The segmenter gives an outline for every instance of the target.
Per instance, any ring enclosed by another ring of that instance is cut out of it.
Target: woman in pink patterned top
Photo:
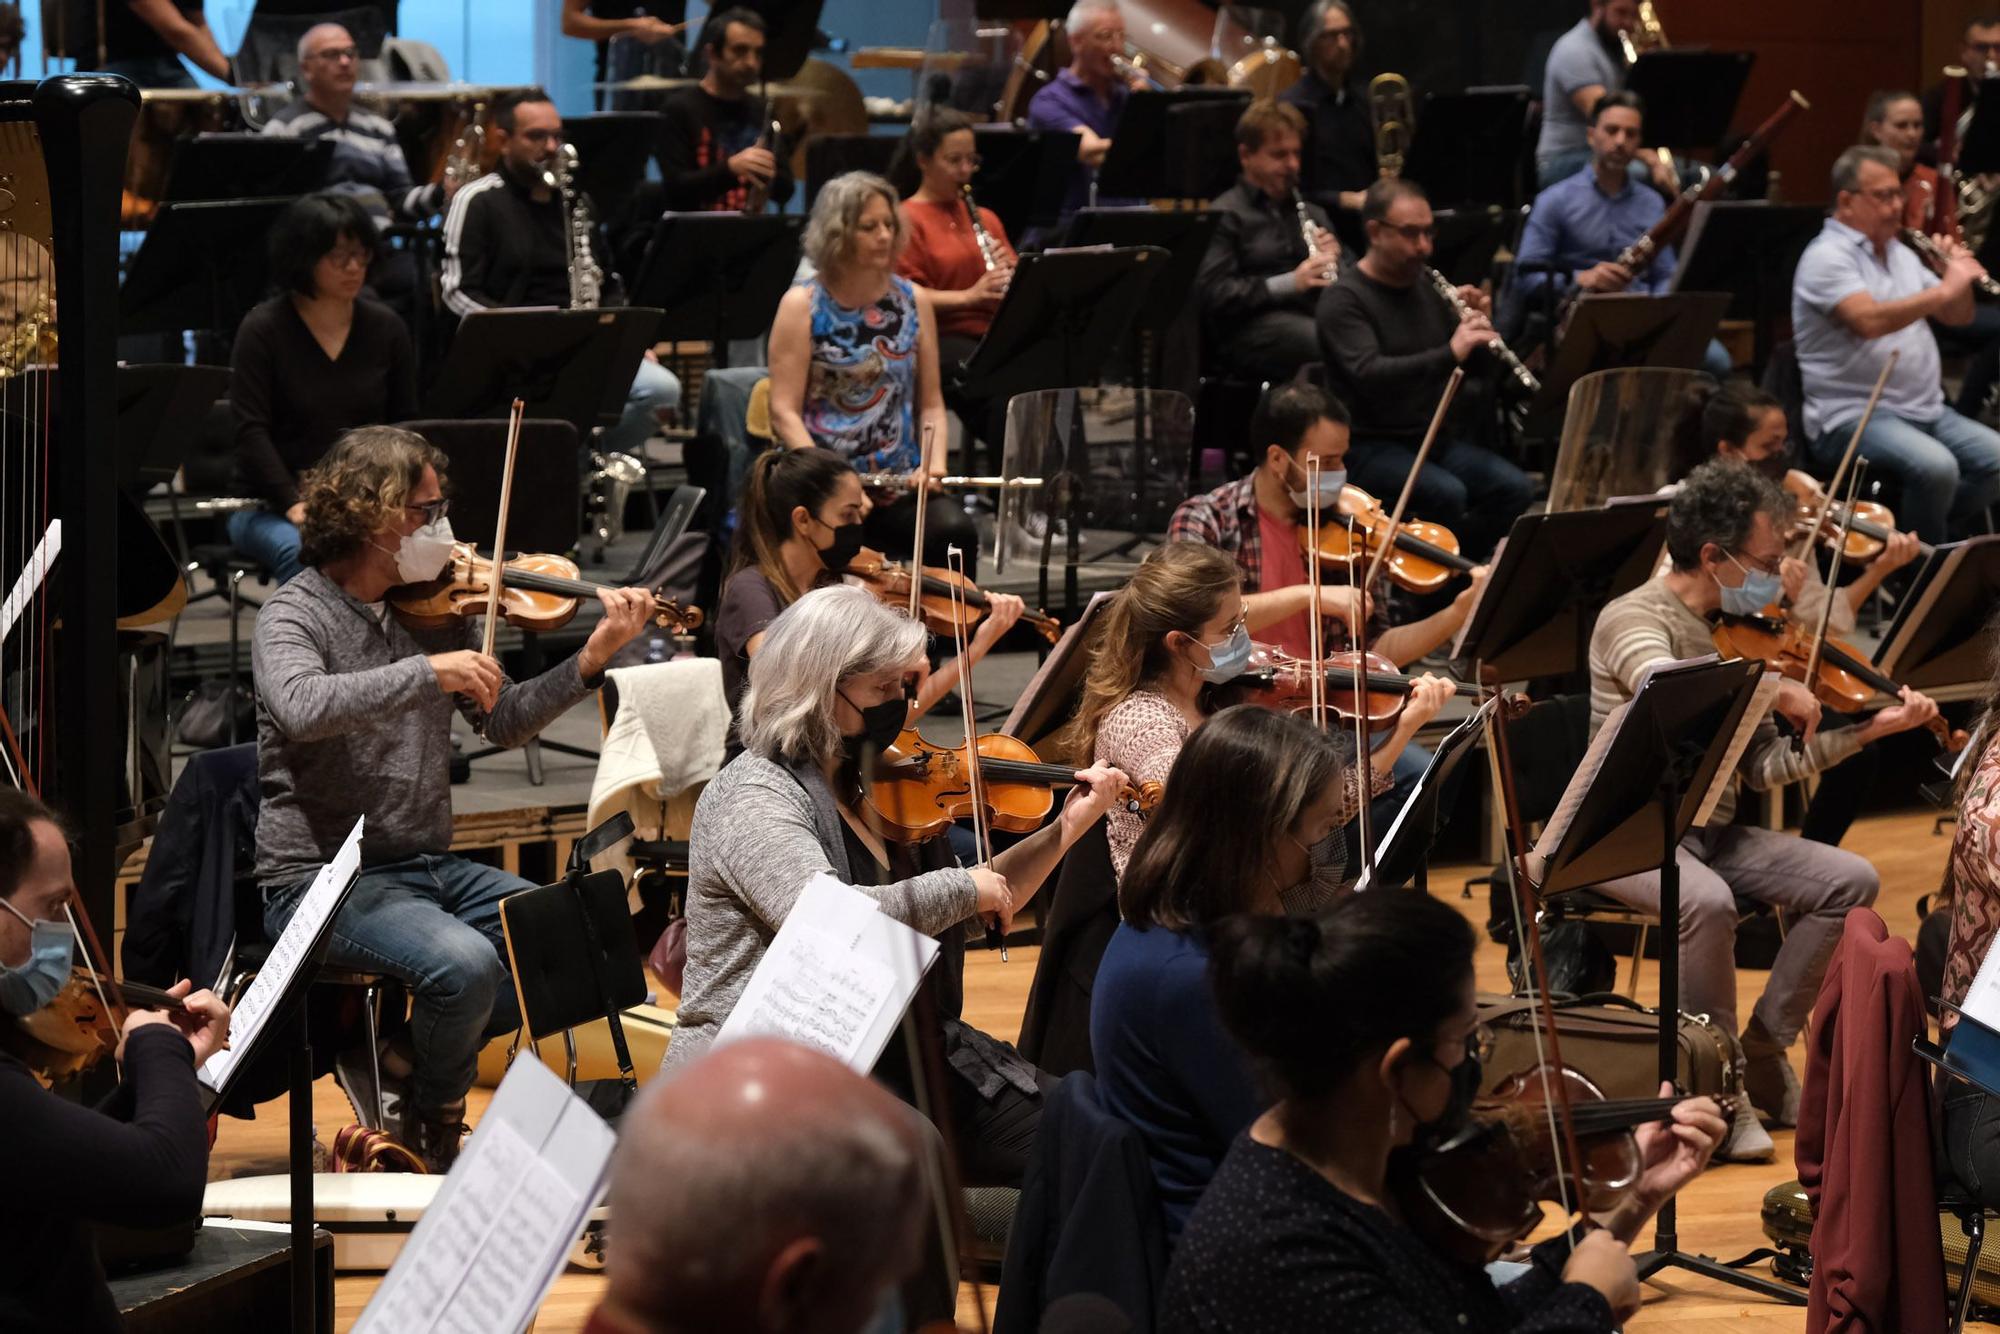
[[[1201,542],[1171,542],[1153,551],[1114,598],[1099,627],[1078,711],[1058,741],[1064,756],[1114,763],[1135,782],[1164,781],[1189,734],[1205,720],[1210,707],[1205,687],[1229,681],[1246,669],[1253,647],[1238,569],[1234,558]],[[1451,683],[1427,675],[1421,678],[1392,735],[1375,751],[1368,775],[1371,795],[1390,789],[1394,758],[1451,695]],[[1113,867],[1121,877],[1144,826],[1144,817],[1118,808],[1106,818]],[[1343,826],[1354,818],[1360,798],[1358,770],[1350,770],[1337,824]],[[1338,878],[1339,867],[1315,856],[1315,879]]]
[[[1962,1004],[1979,969],[2000,930],[2000,746],[1993,743],[2000,726],[2000,675],[1998,671],[1974,737],[1975,753],[1966,757],[1957,792],[1958,823],[1950,855],[1946,889],[1950,896],[1951,929],[1940,997],[1951,1004]],[[2000,1101],[1959,1080],[1942,1081],[1943,1142],[1954,1173],[1975,1196],[1990,1202],[2000,1201]],[[1957,1016],[1946,1011],[1940,1027],[1949,1031]]]

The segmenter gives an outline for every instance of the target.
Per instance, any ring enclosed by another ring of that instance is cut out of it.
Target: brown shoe
[[[440,1175],[447,1174],[459,1155],[463,1138],[470,1128],[464,1123],[465,1103],[461,1101],[443,1109],[410,1108],[406,1118],[405,1125],[409,1147],[423,1160],[430,1173]]]

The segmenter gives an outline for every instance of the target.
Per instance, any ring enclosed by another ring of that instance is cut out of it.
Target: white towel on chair
[[[660,837],[663,805],[678,794],[713,777],[722,765],[729,715],[718,659],[693,658],[612,670],[609,675],[617,690],[618,711],[603,742],[589,802],[588,824],[593,828],[619,810],[629,811],[643,834]],[[622,856],[614,860],[630,873],[630,862]]]

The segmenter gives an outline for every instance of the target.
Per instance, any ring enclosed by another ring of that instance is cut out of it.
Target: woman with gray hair
[[[935,314],[929,293],[894,271],[908,232],[895,192],[886,180],[867,172],[848,172],[825,184],[815,201],[802,244],[816,275],[790,290],[780,302],[769,340],[772,427],[779,443],[793,449],[821,446],[847,459],[862,473],[906,474],[925,467],[937,476],[945,472],[947,433]],[[978,535],[957,503],[938,496],[927,515],[927,562],[941,565],[948,545],[976,552]],[[915,505],[907,498],[872,511],[865,529],[869,544],[896,556],[911,556]]]
[[[893,919],[940,938],[943,948],[926,981],[942,1023],[951,1116],[966,1179],[975,1184],[1018,1185],[1039,1119],[1043,1075],[1013,1049],[962,1023],[964,931],[990,919],[1004,930],[1076,840],[1103,816],[1126,779],[1105,766],[1076,771],[1076,786],[1053,823],[975,868],[959,867],[943,837],[911,846],[886,841],[874,826],[862,793],[874,758],[892,745],[906,724],[912,681],[924,672],[924,629],[858,588],[834,585],[807,592],[773,620],[751,665],[737,720],[746,750],[706,787],[692,821],[687,896],[688,955],[677,1028],[662,1067],[677,1068],[707,1051],[808,880],[825,873],[869,896]],[[913,1100],[915,1087],[904,1044],[897,1042],[873,1071],[888,1087]]]

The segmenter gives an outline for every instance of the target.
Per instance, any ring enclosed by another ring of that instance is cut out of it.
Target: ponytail
[[[814,515],[834,494],[842,479],[854,471],[846,460],[826,449],[815,447],[800,449],[773,447],[753,460],[738,508],[738,523],[728,575],[746,568],[758,568],[788,606],[806,591],[795,586],[779,550],[792,533],[792,512],[801,506]]]
[[[1675,479],[1683,480],[1702,464],[1715,457],[1722,442],[1739,446],[1755,431],[1760,417],[1766,412],[1783,406],[1778,399],[1746,380],[1731,380],[1718,386],[1705,380],[1697,382],[1684,398],[1675,422],[1672,440]]]

